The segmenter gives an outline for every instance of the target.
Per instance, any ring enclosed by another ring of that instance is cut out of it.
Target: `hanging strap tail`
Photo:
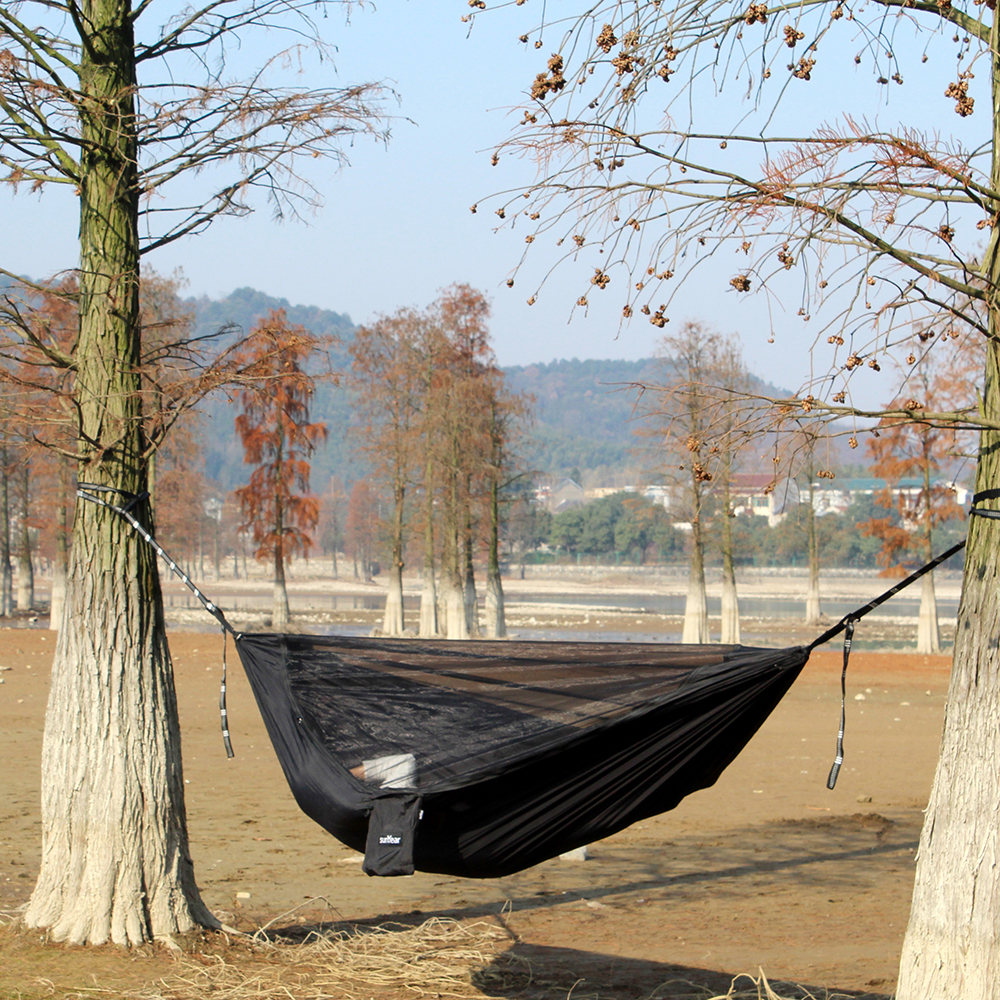
[[[188,588],[206,609],[220,624],[224,630],[235,637],[237,633],[227,620],[221,610],[203,594],[190,578],[164,550],[153,537],[131,512],[136,505],[150,496],[148,492],[136,495],[107,486],[85,483],[77,483],[77,496],[116,513],[128,522],[140,537],[149,544],[170,569]],[[101,498],[98,494],[113,494],[127,498],[127,503],[119,505],[107,501]]]
[[[835,759],[830,771],[827,782],[827,788],[833,791],[844,759],[844,739],[846,724],[846,676],[856,622],[853,618],[845,624],[845,631],[842,674],[841,679],[841,712]]]

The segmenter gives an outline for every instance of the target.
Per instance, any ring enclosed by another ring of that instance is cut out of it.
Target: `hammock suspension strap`
[[[162,548],[131,512],[136,505],[150,496],[148,491],[137,495],[99,484],[77,483],[77,496],[116,513],[128,522],[131,526],[191,591],[204,607],[221,625],[224,639],[222,675],[219,706],[223,740],[228,759],[234,757],[228,725],[226,682],[226,657],[227,635],[231,634],[236,638],[240,638],[220,609],[203,594],[190,578]],[[127,498],[127,502],[122,505],[117,505],[100,498],[97,493],[114,494]]]
[[[862,607],[844,616],[839,622],[816,639],[808,647],[809,651],[837,636],[841,631],[845,631],[843,663],[841,682],[841,715],[836,754],[827,782],[828,789],[833,790],[843,762],[843,744],[846,716],[846,675],[856,623],[868,613],[945,561],[965,547],[967,540],[962,540]],[[977,506],[981,502],[1000,498],[1000,487],[979,492],[973,495],[970,514],[1000,521],[1000,510],[983,509]]]

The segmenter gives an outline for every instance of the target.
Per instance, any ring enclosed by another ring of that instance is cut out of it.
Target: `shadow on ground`
[[[552,1000],[569,997],[573,1000],[704,1000],[709,997],[725,996],[732,986],[738,997],[757,997],[757,987],[751,977],[733,975],[714,970],[586,952],[573,949],[517,943],[485,968],[473,973],[472,983],[487,996],[507,996],[525,1000]],[[850,990],[837,991],[806,985],[771,982],[771,988],[784,1000],[850,998],[854,1000],[892,1000],[887,994],[863,993]]]

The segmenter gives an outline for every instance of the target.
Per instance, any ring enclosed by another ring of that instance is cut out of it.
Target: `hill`
[[[525,463],[531,468],[553,476],[570,475],[588,485],[625,485],[634,481],[639,460],[635,454],[639,392],[638,385],[656,383],[662,379],[662,363],[654,358],[635,361],[613,360],[580,360],[574,359],[503,368],[510,387],[515,392],[529,394],[534,400],[535,421],[524,455]]]
[[[633,480],[636,383],[656,382],[659,362],[652,358],[638,361],[572,359],[503,368],[511,390],[533,397],[535,418],[523,455],[524,464],[538,472],[558,477],[572,474],[590,483],[624,484]],[[193,298],[186,301],[196,316],[196,333],[202,336],[231,323],[246,331],[271,309],[285,309],[290,322],[304,325],[317,335],[331,335],[337,340],[330,357],[334,370],[345,370],[350,362],[346,349],[356,327],[348,315],[312,306],[294,305],[250,288],[240,288],[224,299]],[[314,459],[313,486],[318,489],[334,473],[349,483],[365,474],[365,465],[354,453],[348,432],[352,410],[349,392],[339,385],[320,386],[313,407],[313,418],[327,421],[331,432],[327,446]],[[202,437],[207,475],[229,489],[245,480],[241,449],[231,428],[236,404],[220,398],[205,406]]]
[[[522,465],[541,475],[556,478],[571,476],[587,486],[632,484],[642,477],[636,437],[642,385],[654,385],[664,380],[663,361],[651,358],[636,361],[572,359],[504,367],[510,389],[533,398],[534,421],[521,452]],[[331,338],[329,361],[333,371],[346,371],[351,361],[347,350],[356,329],[350,315],[309,305],[294,304],[245,286],[220,299],[193,297],[184,301],[195,317],[195,336],[205,336],[227,327],[234,328],[229,340],[248,330],[271,310],[284,309],[290,322],[304,326],[318,336]],[[355,454],[350,432],[353,409],[349,391],[340,385],[328,383],[317,388],[312,418],[328,422],[329,440],[313,460],[313,487],[320,491],[331,475],[339,475],[348,485],[367,473],[365,462]],[[238,404],[222,395],[206,403],[201,410],[201,437],[206,475],[227,490],[246,482],[247,472],[233,426]],[[11,279],[0,279],[0,294],[14,285]]]

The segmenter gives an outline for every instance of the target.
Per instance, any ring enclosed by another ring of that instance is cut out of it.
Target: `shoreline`
[[[644,577],[599,566],[599,574],[531,572],[524,577],[503,577],[509,638],[595,641],[680,642],[682,614],[614,604],[616,597],[679,598],[687,592],[686,576],[661,574]],[[387,587],[379,577],[369,584],[350,578],[307,574],[301,570],[289,576],[287,587],[292,607],[292,628],[310,632],[367,635],[380,628]],[[742,643],[749,645],[786,646],[809,643],[841,617],[829,612],[820,624],[807,624],[804,618],[803,573],[762,574],[742,573],[737,581],[740,598],[760,601],[802,602],[802,614],[741,614]],[[269,604],[274,585],[261,573],[246,579],[227,578],[198,580],[198,586],[223,609],[233,625],[249,632],[269,629]],[[891,601],[862,620],[856,636],[857,648],[904,650],[916,646],[916,615],[893,613]],[[219,627],[178,579],[162,579],[168,625],[173,630],[212,631]],[[834,575],[821,577],[821,600],[859,606],[892,586],[894,580],[874,574]],[[415,622],[422,581],[415,575],[404,576],[404,601],[408,628]],[[936,587],[939,601],[958,601],[962,579],[956,571],[945,571]],[[947,648],[954,636],[955,616],[943,613],[939,617],[942,645]],[[721,581],[715,579],[706,586],[710,601],[721,594]],[[719,615],[709,615],[710,634],[719,636]]]

